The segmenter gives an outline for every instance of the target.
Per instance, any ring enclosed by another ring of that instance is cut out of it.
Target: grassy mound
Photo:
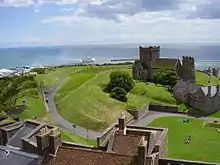
[[[101,66],[102,67],[89,67],[85,68],[79,72],[71,75],[64,83],[59,89],[57,94],[55,98],[55,102],[58,106],[58,109],[60,113],[64,118],[81,126],[91,129],[96,130],[100,130],[105,128],[117,120],[121,112],[130,109],[137,109],[149,102],[167,105],[171,105],[175,104],[175,100],[165,87],[155,85],[150,83],[147,85],[142,82],[136,82],[136,84],[132,91],[128,95],[128,103],[123,103],[111,98],[108,93],[103,92],[104,85],[106,85],[109,81],[109,75],[114,69],[118,69],[118,67],[106,66],[105,67]],[[127,69],[123,66],[120,67],[131,74],[131,69]],[[125,112],[130,119],[131,115]]]
[[[127,109],[137,109],[147,103],[157,104],[168,105],[176,105],[176,101],[173,97],[171,93],[170,92],[169,93],[167,88],[160,85],[156,85],[152,83],[147,83],[147,84],[143,82],[136,82],[134,87],[130,93],[128,94],[128,98]]]
[[[96,75],[93,73],[79,73],[81,72],[77,73],[72,75],[63,82],[61,86],[58,90],[56,95],[55,100],[61,100],[63,98],[67,97],[71,92],[73,90],[77,88],[86,82],[90,79]]]
[[[195,119],[189,119],[189,123],[183,123],[184,117],[163,117],[155,120],[147,126],[168,128],[169,129],[168,134],[168,150],[167,157],[181,159],[192,160],[212,162],[220,162],[219,151],[220,153],[220,140],[219,142],[220,133],[216,130],[218,129],[203,126],[203,120]],[[184,141],[189,137],[187,136],[191,136],[192,140],[190,144],[185,144]]]
[[[209,83],[209,79],[210,79],[209,75],[207,75],[207,74],[202,72],[196,71],[196,83],[200,85],[206,86],[210,85],[211,84],[211,85],[215,85],[219,84],[219,79],[217,77],[213,76],[211,76],[210,84]]]

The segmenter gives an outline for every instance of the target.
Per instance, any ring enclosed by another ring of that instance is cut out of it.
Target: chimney
[[[61,146],[61,134],[58,128],[53,128],[49,137],[49,153],[53,155],[55,155],[57,151],[59,146]]]
[[[44,127],[40,129],[40,131],[36,136],[37,146],[38,154],[40,155],[44,154],[45,149],[49,147],[49,136],[50,132],[49,130],[45,125]]]
[[[144,136],[142,136],[140,142],[138,146],[138,165],[146,165],[147,150],[147,141],[146,141]]]
[[[49,154],[53,154],[52,155],[56,154],[56,152],[58,148],[61,144],[60,132],[59,131],[57,127],[50,129],[45,126],[44,126],[36,136],[37,146],[38,151],[39,155],[43,155],[46,149],[49,149]]]
[[[208,86],[208,97],[211,97],[211,90],[212,86]]]
[[[124,130],[125,126],[125,116],[123,112],[122,113],[119,119],[119,130]]]

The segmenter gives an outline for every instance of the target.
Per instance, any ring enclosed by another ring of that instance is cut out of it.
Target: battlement
[[[139,46],[139,49],[142,51],[152,51],[152,50],[156,51],[160,51],[160,46],[153,46],[145,47]]]
[[[194,65],[195,60],[194,57],[190,56],[183,56],[182,58],[182,62],[183,64],[187,64]]]

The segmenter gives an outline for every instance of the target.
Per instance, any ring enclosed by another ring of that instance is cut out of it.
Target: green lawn
[[[207,82],[209,81],[209,76],[206,74],[205,73],[196,71],[196,83],[202,85],[206,86],[211,85]],[[213,85],[217,85],[219,83],[219,79],[217,77],[213,76],[212,76],[211,80],[211,84]]]
[[[61,133],[61,138],[64,142],[65,141],[76,143],[87,145],[96,146],[96,140],[90,139],[85,138],[80,136],[76,134],[74,134],[70,132],[63,129],[60,129]]]
[[[25,100],[25,103],[27,107],[27,110],[20,114],[17,114],[11,116],[13,117],[18,117],[26,119],[33,119],[33,117],[42,118],[44,115],[45,117],[45,108],[43,100],[43,98],[39,95],[38,94],[36,89],[29,89],[29,90],[21,92],[18,96],[18,99],[16,101],[16,105],[23,104],[22,101]]]
[[[220,111],[216,112],[210,115],[210,117],[220,118]]]
[[[170,92],[169,93],[167,88],[160,85],[156,85],[152,83],[149,83],[145,84],[144,82],[140,82],[136,81],[134,88],[132,90],[128,95],[128,100],[126,108],[129,109],[137,109],[149,102],[150,103],[154,104],[171,105],[176,105],[176,101],[173,97],[171,93]]]
[[[171,158],[177,158],[179,159],[194,160],[212,162],[220,162],[220,156],[219,158],[220,148],[220,135],[215,128],[203,127],[203,120],[195,119],[188,119],[191,121],[188,123],[183,123],[184,117],[163,117],[155,120],[147,126],[156,127],[160,127],[167,128],[169,129],[168,134],[168,151],[167,156]],[[184,141],[189,136],[191,136],[192,140],[193,141],[189,144],[185,144]]]

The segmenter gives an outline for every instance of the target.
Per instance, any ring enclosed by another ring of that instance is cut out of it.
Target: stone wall
[[[147,104],[138,110],[127,110],[134,118],[135,119],[139,119],[147,113],[149,112],[149,104]]]
[[[163,159],[159,159],[159,165],[220,165],[220,164],[214,163],[203,162],[195,161],[191,161],[178,159],[162,158]]]
[[[160,157],[165,157],[167,152],[168,144],[168,129],[163,129],[165,130],[161,133],[159,138],[157,139],[159,139],[156,144],[156,146],[160,152],[159,153],[159,157],[162,158]]]
[[[182,113],[178,111],[179,109],[179,107],[175,106],[166,106],[160,105],[150,104],[149,106],[149,110],[152,111],[166,112],[173,113]]]
[[[97,137],[97,146],[98,148],[103,147],[107,144],[108,141],[111,136],[111,134],[113,134],[116,128],[116,124],[115,123],[113,124],[108,128],[106,130],[100,137]]]

